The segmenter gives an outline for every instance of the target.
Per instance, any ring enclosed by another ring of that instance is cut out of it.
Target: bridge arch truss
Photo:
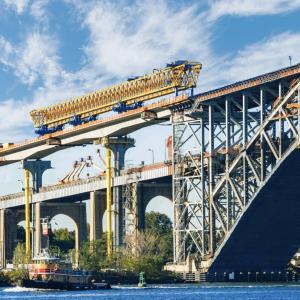
[[[174,213],[174,263],[183,263],[191,255],[198,259],[200,268],[206,271],[216,258],[245,212],[276,169],[287,156],[299,146],[300,119],[300,79],[295,76],[284,80],[278,79],[205,101],[195,101],[192,109],[174,113],[173,118],[173,191]]]

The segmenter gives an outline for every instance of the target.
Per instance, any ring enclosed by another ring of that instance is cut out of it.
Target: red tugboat
[[[32,268],[29,272],[29,278],[20,280],[18,283],[19,286],[32,288],[45,289],[52,289],[75,290],[90,290],[109,289],[111,288],[110,284],[104,282],[100,283],[94,282],[93,278],[90,272],[83,271],[79,270],[77,271],[72,269],[72,265],[70,263],[62,262],[59,258],[51,256],[45,248],[40,255],[33,258]]]
[[[96,290],[109,289],[111,288],[110,284],[105,282],[97,283],[93,280],[93,276],[90,272],[79,270],[74,270],[70,262],[63,261],[58,257],[50,255],[49,250],[49,236],[51,233],[51,226],[48,218],[45,218],[42,224],[43,230],[43,235],[47,237],[47,247],[42,250],[40,254],[32,258],[32,263],[28,273],[28,279],[23,279],[18,282],[17,285],[24,287],[43,289],[52,289],[75,290]]]

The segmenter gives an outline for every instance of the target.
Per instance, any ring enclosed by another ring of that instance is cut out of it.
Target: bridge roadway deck
[[[184,94],[174,98],[162,100],[144,107],[117,115],[101,119],[51,134],[49,134],[8,147],[0,150],[0,167],[4,165],[26,159],[39,159],[58,151],[69,147],[92,143],[93,141],[105,136],[118,136],[125,135],[144,127],[152,125],[156,123],[161,123],[171,116],[170,107],[179,104],[188,100],[188,96]],[[220,88],[196,95],[192,98],[195,102],[195,106],[206,101],[224,97],[232,94],[250,89],[258,88],[264,84],[288,78],[293,78],[300,74],[300,64],[265,74]],[[157,118],[148,122],[141,117],[141,113],[147,110],[151,110],[157,113]],[[49,139],[58,139],[61,145],[49,145]]]
[[[53,185],[41,188],[39,193],[32,194],[32,203],[40,202],[58,199],[70,199],[71,201],[82,199],[85,195],[87,200],[89,197],[89,192],[99,190],[104,190],[106,187],[106,181],[105,177],[96,176],[98,177],[91,177],[86,179],[82,179],[68,183]],[[119,186],[138,181],[143,182],[170,176],[172,175],[172,165],[169,163],[155,163],[157,164],[136,168],[128,169],[120,176],[112,177],[112,187]],[[3,196],[0,197],[0,209],[16,207],[25,205],[24,197],[24,193],[19,193]]]
[[[169,119],[171,115],[170,107],[188,100],[187,94],[181,94],[183,95],[168,99],[163,99],[158,102],[145,106],[141,108],[116,115],[104,118],[60,131],[29,140],[0,149],[0,167],[8,164],[27,159],[40,159],[44,157],[60,150],[66,149],[66,147],[80,146],[86,144],[92,144],[94,141],[106,136],[123,136],[144,127],[163,122]],[[156,113],[157,117],[153,120],[146,120],[142,118],[142,113],[146,111],[151,111]],[[55,144],[55,141],[59,141],[60,145]]]
[[[237,92],[244,91],[244,90],[261,86],[264,84],[280,80],[284,80],[286,78],[295,77],[299,76],[300,72],[300,64],[296,64],[296,65],[264,74],[245,80],[234,83],[223,87],[202,93],[194,96],[196,103],[196,107],[200,103],[206,101],[212,100],[218,98],[224,97]]]

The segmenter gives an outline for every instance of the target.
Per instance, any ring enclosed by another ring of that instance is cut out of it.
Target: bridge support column
[[[51,161],[31,160],[26,160],[22,162],[22,165],[23,169],[27,170],[31,173],[32,177],[33,186],[34,192],[36,192],[37,193],[42,186],[42,179],[43,173],[47,170],[52,168],[51,165]]]
[[[52,168],[51,165],[51,161],[31,160],[24,160],[26,161],[22,161],[23,170],[24,169],[30,172],[32,176],[33,188],[33,192],[35,193],[39,192],[39,190],[42,186],[42,179],[43,173],[47,170]],[[33,256],[34,256],[40,252],[41,246],[41,233],[40,226],[41,228],[40,219],[40,204],[38,203],[32,207],[33,211],[33,221],[32,219],[34,229],[33,250]]]
[[[13,257],[13,253],[16,245],[18,241],[17,240],[17,224],[18,224],[20,220],[24,220],[24,211],[18,211],[11,209],[6,209],[4,213],[5,214],[4,218],[5,238],[5,244],[6,244],[5,248],[6,260],[11,260]]]
[[[123,245],[124,241],[123,231],[124,219],[124,211],[123,202],[122,187],[113,187],[113,206],[112,210],[113,232],[113,242],[114,248],[118,248],[119,246]],[[114,155],[114,176],[120,176],[120,171],[124,168],[125,162],[125,153],[129,148],[134,147],[135,141],[134,139],[125,137],[118,137],[114,138],[110,138],[109,141],[110,148]]]
[[[5,268],[6,264],[6,254],[5,247],[6,243],[5,238],[5,211],[6,210],[2,209],[0,211],[0,264],[1,268]]]
[[[41,204],[39,203],[35,203],[34,206],[34,217],[35,215],[34,224],[34,254],[36,255],[40,253],[41,249],[41,210]]]
[[[100,237],[103,232],[103,223],[102,221],[103,217],[106,207],[106,202],[104,196],[106,195],[102,192],[98,191],[94,191],[90,193],[90,227],[89,238],[90,242],[92,242],[100,238]]]

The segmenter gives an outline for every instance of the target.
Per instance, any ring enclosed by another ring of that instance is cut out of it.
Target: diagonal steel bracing
[[[174,263],[183,263],[189,255],[193,255],[201,261],[200,268],[205,269],[214,259],[230,235],[235,226],[256,195],[278,165],[299,143],[300,121],[300,79],[288,83],[280,81],[266,83],[255,89],[251,89],[210,100],[203,103],[197,101],[192,110],[179,112],[173,115],[173,190],[174,212]]]

